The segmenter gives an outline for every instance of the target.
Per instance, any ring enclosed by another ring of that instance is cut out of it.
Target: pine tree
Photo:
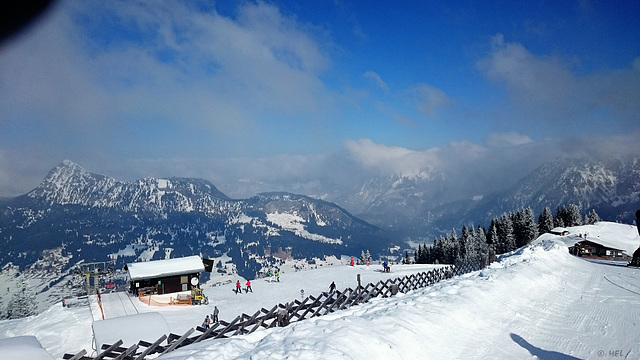
[[[497,229],[497,219],[493,218],[491,222],[486,238],[487,238],[487,244],[495,246],[498,240]]]
[[[486,233],[483,227],[479,226],[475,233],[475,237],[476,251],[478,257],[484,261],[486,261],[488,254],[488,246],[487,240]],[[487,262],[483,262],[484,265]]]
[[[498,238],[499,242],[496,246],[496,252],[499,254],[506,253],[512,251],[516,249],[516,245],[513,227],[513,225],[510,214],[503,213],[498,224],[497,229]]]
[[[25,280],[21,280],[18,285],[17,288],[10,301],[7,308],[7,319],[16,319],[38,314],[37,313],[37,305],[35,295]]]
[[[594,224],[597,222],[601,221],[600,217],[599,216],[596,212],[595,209],[592,209],[592,210],[588,215],[586,223],[587,224],[593,225]]]
[[[517,247],[521,247],[530,243],[538,237],[538,230],[537,226],[535,222],[535,217],[532,209],[529,207],[522,210],[517,214],[516,219],[517,223],[514,224],[514,230],[516,234],[516,243]]]
[[[452,228],[452,230],[450,234],[450,243],[451,243],[450,247],[449,264],[453,264],[460,260],[460,246],[458,237],[455,228]]]
[[[580,212],[580,208],[576,205],[574,204],[570,204],[567,210],[567,218],[565,222],[566,227],[567,226],[578,226],[582,225],[582,217]]]
[[[556,209],[556,213],[554,217],[554,227],[565,227],[567,223],[567,210],[564,206],[560,206]]]
[[[461,232],[461,235],[458,241],[459,246],[458,244],[459,252],[457,261],[458,260],[466,260],[469,255],[470,248],[471,242],[469,230],[466,225],[463,225]]]
[[[538,220],[538,230],[539,234],[543,234],[548,233],[554,228],[553,215],[552,217],[551,211],[549,207],[545,207]]]
[[[479,260],[480,256],[480,252],[481,250],[478,243],[478,238],[474,227],[472,225],[469,229],[469,236],[468,234],[469,239],[467,242],[466,259],[471,261],[475,261]]]
[[[441,235],[439,239],[434,239],[433,252],[433,257],[434,259],[433,263],[443,263],[444,259],[444,239]]]
[[[536,224],[536,216],[534,213],[532,208],[528,207],[528,208],[524,209],[524,213],[525,233],[525,244],[530,244],[533,240],[537,239],[539,234],[538,229],[538,224]]]

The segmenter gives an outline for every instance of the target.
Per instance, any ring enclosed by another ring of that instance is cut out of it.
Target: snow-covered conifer
[[[595,223],[600,221],[601,220],[599,216],[596,212],[595,209],[591,209],[593,210],[588,214],[586,224],[591,224],[589,225],[595,224]]]
[[[501,217],[497,227],[498,237],[498,242],[496,245],[496,252],[499,254],[506,253],[512,251],[516,249],[516,245],[513,227],[513,225],[510,214],[503,213]]]
[[[574,204],[570,204],[567,210],[567,220],[565,221],[565,225],[568,226],[578,226],[582,225],[582,217],[580,212],[580,208],[576,205]]]
[[[33,292],[25,280],[22,279],[19,283],[16,290],[11,299],[7,307],[7,319],[16,319],[38,314],[37,313],[37,304],[35,296]]]
[[[544,234],[550,232],[554,227],[553,217],[551,211],[549,207],[545,207],[543,211],[540,215],[538,219],[538,230],[539,234]]]

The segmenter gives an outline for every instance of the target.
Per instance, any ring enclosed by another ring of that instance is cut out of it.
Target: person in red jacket
[[[251,287],[251,283],[250,280],[247,280],[246,285],[246,289],[244,290],[248,293],[249,291],[253,292]]]
[[[236,294],[241,293],[241,285],[239,280],[237,280],[236,287]]]

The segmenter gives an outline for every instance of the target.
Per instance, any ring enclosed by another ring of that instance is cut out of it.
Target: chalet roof
[[[131,280],[137,280],[184,274],[197,273],[204,271],[204,266],[201,257],[196,255],[187,257],[152,261],[131,263],[127,264],[129,275]]]
[[[555,227],[549,232],[553,234],[558,234],[567,233],[569,232],[567,228],[561,227]]]
[[[592,246],[600,247],[604,248],[608,250],[625,251],[624,249],[620,249],[616,247],[612,246],[614,245],[605,241],[598,241],[598,242],[590,240],[584,239],[585,240],[580,240],[575,243],[574,245],[575,247],[575,244],[582,244]]]

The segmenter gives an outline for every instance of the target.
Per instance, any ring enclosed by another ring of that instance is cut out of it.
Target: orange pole
[[[101,302],[101,300],[98,300],[98,304],[101,311],[102,316],[102,320],[106,320],[105,319],[103,308]]]

